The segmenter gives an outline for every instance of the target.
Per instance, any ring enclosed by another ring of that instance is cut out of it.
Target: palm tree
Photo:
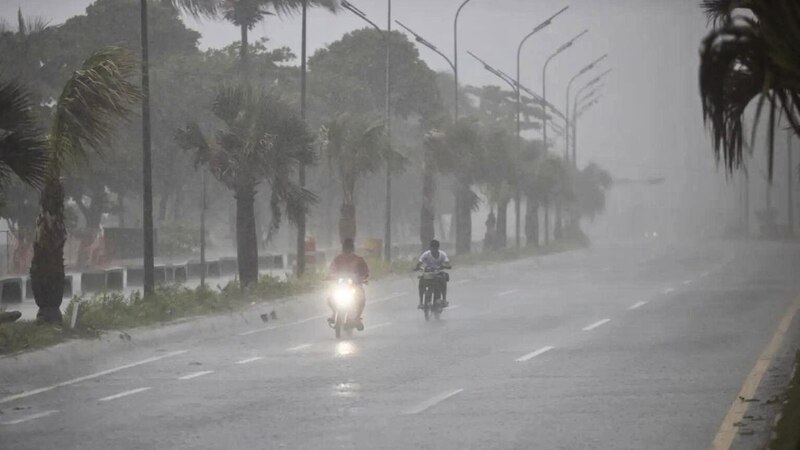
[[[356,220],[356,190],[358,181],[365,176],[374,173],[380,169],[388,157],[397,159],[398,155],[392,153],[387,144],[383,120],[373,120],[366,117],[352,115],[345,113],[335,118],[323,127],[322,134],[323,147],[329,162],[335,169],[341,182],[342,194],[342,202],[340,210],[339,233],[341,241],[347,238],[354,239],[357,231]]]
[[[219,0],[219,11],[224,19],[239,27],[241,35],[240,48],[240,55],[242,67],[242,77],[244,81],[248,82],[248,60],[249,32],[261,21],[267,16],[272,15],[283,16],[297,13],[302,10],[303,6],[322,6],[334,11],[337,5],[334,0]]]
[[[215,143],[207,140],[197,123],[191,123],[184,129],[178,131],[176,138],[181,148],[196,151],[196,163],[203,165],[222,183],[234,192],[236,203],[237,256],[240,281],[242,289],[258,281],[258,246],[254,207],[256,188],[264,181],[271,187],[270,205],[272,214],[270,235],[279,228],[284,211],[292,223],[304,215],[309,205],[316,201],[315,195],[292,182],[292,177],[300,164],[312,164],[314,160],[313,146],[314,136],[308,131],[304,122],[286,103],[273,94],[265,93],[241,85],[233,87],[223,87],[218,90],[211,111],[226,127],[215,132]]]
[[[40,213],[37,219],[33,258],[30,271],[33,292],[39,311],[36,319],[48,322],[60,322],[64,277],[63,249],[66,238],[64,218],[64,190],[61,179],[62,169],[69,164],[87,157],[89,149],[97,151],[110,142],[116,124],[130,113],[132,107],[139,98],[139,89],[129,81],[137,66],[135,59],[129,51],[116,47],[108,47],[94,52],[71,77],[63,88],[55,107],[54,118],[48,140],[49,158],[40,199]]]
[[[489,200],[497,206],[497,234],[494,243],[497,248],[505,248],[507,244],[508,212],[508,207],[515,193],[518,189],[521,177],[519,170],[521,163],[516,144],[510,132],[500,127],[495,127],[485,132],[484,140],[487,153],[486,163],[483,177],[486,184],[486,193]]]
[[[775,125],[779,115],[785,115],[796,134],[800,134],[800,46],[800,2],[788,0],[703,0],[703,5],[714,28],[704,39],[701,46],[700,87],[704,116],[712,131],[715,155],[723,161],[730,172],[743,165],[744,127],[745,111],[753,100],[758,99],[756,115],[753,125],[753,137],[764,106],[768,107],[769,118],[768,131],[768,175],[772,176]],[[736,9],[747,10],[747,14],[734,15]]]
[[[0,82],[0,191],[8,181],[12,173],[19,177],[24,183],[40,187],[47,163],[46,142],[42,136],[31,111],[32,105],[28,93],[20,84],[13,82]]]

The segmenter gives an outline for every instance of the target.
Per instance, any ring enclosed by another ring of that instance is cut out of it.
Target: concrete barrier
[[[0,303],[20,303],[23,299],[23,280],[19,277],[12,278],[8,278],[0,280]]]
[[[105,283],[106,290],[111,291],[120,291],[124,290],[124,270],[121,268],[113,268],[105,271],[106,280]]]
[[[173,281],[178,284],[183,284],[187,282],[188,276],[188,264],[184,264],[182,265],[177,265],[173,267]]]
[[[74,292],[73,285],[73,276],[71,275],[67,275],[65,276],[64,285],[63,298],[70,298],[72,297]]]
[[[140,266],[136,267],[129,267],[126,269],[127,275],[127,287],[139,287],[143,286],[144,282],[144,271],[143,267]]]
[[[81,293],[94,293],[106,290],[106,274],[102,271],[92,271],[90,272],[85,272],[81,273]]]
[[[167,283],[167,267],[163,265],[155,265],[154,268],[154,283],[157,285],[162,285]]]
[[[220,258],[219,262],[220,270],[221,275],[225,276],[229,275],[233,275],[238,273],[238,263],[237,258],[233,257],[229,257],[225,258]]]
[[[207,276],[211,278],[217,278],[221,276],[221,269],[219,261],[207,261]]]

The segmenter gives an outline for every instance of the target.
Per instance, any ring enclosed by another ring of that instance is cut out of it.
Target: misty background
[[[584,228],[591,237],[632,237],[651,230],[663,235],[704,236],[724,232],[725,225],[737,219],[736,202],[740,201],[741,189],[735,189],[722,171],[716,171],[709,138],[703,126],[697,83],[698,45],[707,30],[706,20],[696,0],[578,0],[570,2],[562,0],[475,0],[463,11],[459,25],[461,83],[481,86],[500,82],[465,53],[470,50],[507,73],[515,72],[516,47],[520,39],[543,20],[568,4],[571,8],[526,44],[522,59],[522,84],[541,94],[543,62],[557,47],[587,27],[590,33],[550,64],[548,71],[548,100],[563,111],[567,81],[582,67],[605,52],[610,54],[604,66],[612,68],[601,102],[581,119],[578,131],[578,164],[582,167],[592,160],[609,171],[618,182],[609,192],[606,212]],[[445,0],[394,0],[393,18],[404,22],[447,54],[452,55],[453,36],[452,24],[456,3]],[[0,5],[0,16],[13,23],[18,7],[28,16],[39,16],[57,25],[73,15],[83,14],[91,0],[4,0]],[[345,10],[336,15],[314,7],[309,10],[309,55],[353,30],[363,28],[363,21]],[[251,35],[252,42],[267,36],[270,48],[287,46],[299,56],[300,17],[270,17],[257,24]],[[201,33],[200,48],[221,48],[239,39],[239,30],[227,22],[199,21],[184,15],[185,24]],[[354,3],[381,26],[386,26],[386,0],[361,0]],[[757,152],[751,194],[754,200],[763,198],[765,166],[762,153]],[[450,68],[442,58],[422,46],[419,55],[434,71],[450,73]],[[485,210],[474,215],[474,239],[482,236]],[[561,154],[564,140],[559,137],[553,144],[553,153]],[[662,176],[663,184],[651,185],[636,182]],[[780,202],[780,189],[776,189],[774,202]],[[513,227],[512,210],[508,226]]]

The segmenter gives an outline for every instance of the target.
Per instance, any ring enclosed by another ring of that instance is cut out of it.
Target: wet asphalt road
[[[270,324],[243,323],[152,346],[132,344],[127,350],[41,368],[8,358],[0,360],[0,444],[3,449],[74,449],[382,448],[707,449],[728,409],[785,311],[800,293],[800,245],[718,242],[669,245],[654,241],[598,245],[586,250],[489,266],[454,269],[449,297],[453,306],[439,322],[425,322],[416,306],[414,275],[375,283],[368,288],[367,330],[339,343],[324,323],[322,302],[305,299],[309,306],[290,316],[278,309],[280,320]],[[743,437],[736,445],[755,449],[757,442]]]

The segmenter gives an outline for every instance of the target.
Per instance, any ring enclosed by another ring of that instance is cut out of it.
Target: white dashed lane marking
[[[451,391],[444,393],[438,395],[408,410],[403,413],[405,415],[413,415],[421,413],[452,397],[464,391],[461,389],[456,389],[458,390]]]
[[[502,297],[506,296],[519,292],[518,290],[509,290],[507,291],[501,292],[497,294],[496,293],[496,297]]]
[[[188,380],[196,378],[207,375],[213,373],[213,371],[209,370],[207,371],[201,371],[188,374],[178,378],[180,380]]]
[[[28,391],[2,398],[0,398],[0,404],[1,404],[43,393],[61,387],[67,386],[89,380],[130,368],[157,361],[167,358],[183,354],[188,351],[182,350],[169,353],[155,357],[149,358],[144,360],[110,369],[66,381],[49,386]]]
[[[649,302],[645,301],[641,301],[636,303],[635,303],[628,308],[630,310],[634,310],[639,308],[647,304]]]
[[[50,410],[23,417],[22,418],[4,422],[0,422],[0,425],[14,425],[30,421],[37,419],[47,417],[60,411],[57,410]]]
[[[590,331],[595,329],[610,322],[612,320],[610,319],[604,319],[589,325],[581,330],[585,331]]]
[[[541,355],[549,351],[554,349],[555,347],[550,346],[546,346],[535,351],[516,359],[515,361],[520,362],[525,362],[536,357]]]
[[[151,389],[151,387],[144,387],[140,388],[134,389],[126,391],[113,395],[102,398],[97,401],[104,402],[113,400],[125,397],[146,391]]]

